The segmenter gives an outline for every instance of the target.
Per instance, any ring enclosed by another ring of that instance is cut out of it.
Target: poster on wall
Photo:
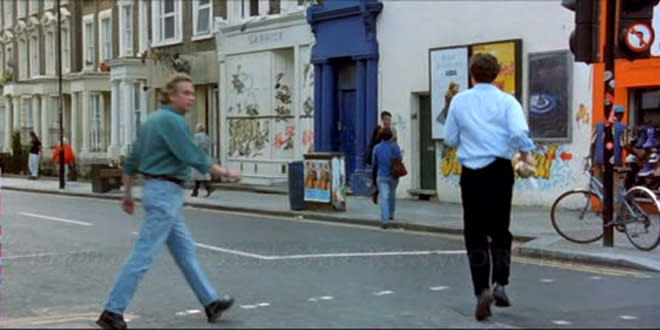
[[[530,137],[538,141],[545,141],[568,142],[571,138],[571,118],[570,111],[571,107],[572,69],[573,65],[569,51],[551,51],[553,52],[529,53],[529,93],[528,97]]]
[[[320,159],[306,159],[304,162],[304,176],[305,180],[304,191],[304,201],[328,203],[331,201],[331,185],[330,160]]]
[[[496,57],[501,67],[500,73],[494,82],[501,90],[514,96],[521,102],[521,75],[522,71],[521,64],[522,40],[517,39],[515,40],[499,41],[495,42],[475,44],[471,46],[471,56],[478,53],[488,53]]]
[[[651,55],[654,56],[660,56],[660,4],[654,7],[654,14],[652,24],[652,26],[655,32],[656,36],[654,43],[651,48]]]
[[[432,118],[433,122],[432,127],[432,135],[433,139],[443,139],[444,129],[445,123],[448,116],[449,104],[454,95],[469,88],[468,67],[469,56],[468,51],[468,47],[456,47],[454,48],[438,48],[429,50],[429,69],[430,81]]]

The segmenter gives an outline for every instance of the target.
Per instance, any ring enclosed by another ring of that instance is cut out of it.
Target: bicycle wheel
[[[622,222],[625,227],[625,232],[628,239],[636,248],[645,251],[650,251],[656,248],[660,243],[660,206],[654,193],[647,188],[643,187],[633,187],[626,193],[625,198],[627,205],[623,205],[624,210]]]
[[[564,193],[557,198],[553,204],[551,210],[551,216],[552,224],[559,235],[568,240],[573,242],[582,244],[594,242],[602,238],[603,234],[603,224],[601,214],[602,202],[595,206],[593,201],[600,200],[596,194],[587,190],[572,190]]]

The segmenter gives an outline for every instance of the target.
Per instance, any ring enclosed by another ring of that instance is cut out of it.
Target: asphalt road
[[[334,328],[457,327],[612,327],[657,328],[660,324],[660,274],[563,265],[548,266],[533,260],[515,259],[508,291],[514,306],[508,309],[495,309],[491,321],[479,323],[473,319],[474,300],[462,239],[454,237],[288,219],[185,209],[184,216],[197,243],[201,263],[218,291],[236,296],[237,304],[217,324],[207,324],[200,305],[165,248],[143,281],[126,316],[132,328],[181,328],[330,327]],[[129,254],[139,229],[142,212],[132,217],[123,214],[116,201],[109,201],[4,191],[2,198],[3,251],[5,278],[2,289],[1,324],[5,327],[89,328],[102,310],[109,291],[125,258]]]

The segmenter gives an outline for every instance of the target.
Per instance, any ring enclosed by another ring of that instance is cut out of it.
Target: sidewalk
[[[603,248],[601,242],[588,245],[573,244],[562,239],[555,233],[549,218],[549,209],[543,208],[518,207],[514,206],[512,210],[511,232],[514,236],[514,240],[520,243],[516,250],[519,255],[558,259],[569,261],[619,267],[629,267],[660,272],[660,248],[650,252],[638,251],[628,243],[624,235],[616,233],[615,248]],[[234,189],[219,189],[209,198],[198,197],[192,198],[186,191],[186,204],[193,207],[258,214],[284,216],[298,218],[375,226],[380,226],[378,207],[372,203],[370,198],[351,196],[347,197],[347,212],[334,212],[290,211],[288,196],[280,193],[263,193]],[[410,199],[399,199],[397,203],[396,219],[393,224],[395,228],[439,233],[462,234],[462,205],[432,201],[421,201]],[[86,182],[68,182],[63,192],[58,189],[58,181],[54,178],[43,178],[37,181],[8,176],[2,178],[2,189],[109,199],[119,199],[123,194],[119,191],[102,194],[91,193],[91,184]],[[141,187],[134,186],[134,195],[138,200],[141,196]]]

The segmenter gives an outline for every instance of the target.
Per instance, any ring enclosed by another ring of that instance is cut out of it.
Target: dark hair
[[[380,116],[381,120],[383,119],[387,116],[392,117],[392,114],[390,112],[386,111],[382,111]]]
[[[388,141],[392,139],[394,135],[393,136],[393,132],[391,128],[384,127],[380,129],[378,133],[378,139],[381,141]]]
[[[486,53],[478,53],[473,55],[470,61],[470,72],[475,81],[479,83],[491,83],[495,80],[499,73],[501,69],[501,67],[496,57],[490,54]]]
[[[30,133],[29,133],[31,137],[37,139],[36,133],[34,131],[30,131]]]

